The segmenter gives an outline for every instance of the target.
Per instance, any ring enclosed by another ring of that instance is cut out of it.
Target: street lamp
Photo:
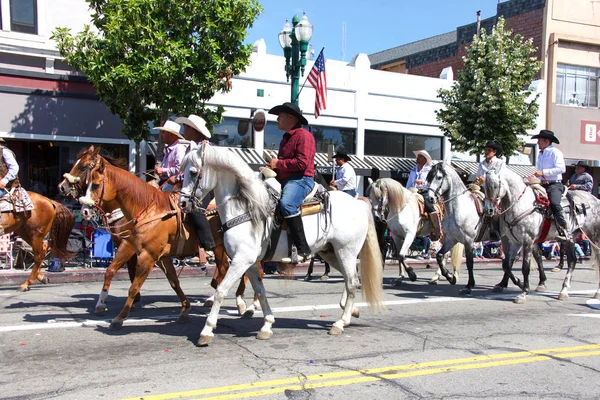
[[[308,44],[312,36],[313,25],[309,22],[305,12],[302,17],[294,16],[291,25],[287,20],[282,30],[278,35],[280,44],[283,49],[286,60],[285,71],[286,69],[286,77],[288,81],[292,78],[291,91],[291,101],[298,106],[299,84],[300,77],[304,74],[306,62],[306,53],[308,49]]]

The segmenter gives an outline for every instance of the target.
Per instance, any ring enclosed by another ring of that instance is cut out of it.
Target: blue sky
[[[272,0],[259,0],[264,10],[248,33],[246,43],[252,43],[261,38],[265,40],[268,54],[282,54],[277,36],[287,19],[291,19],[297,13],[300,17],[304,11],[314,27],[311,43],[317,54],[323,46],[328,59],[342,60],[342,25],[346,24],[346,48],[344,60],[349,61],[355,54],[362,53],[370,54],[454,30],[459,26],[465,25],[476,21],[476,11],[481,10],[481,19],[492,17],[496,14],[498,0],[420,0],[415,1],[399,0],[304,0],[300,1]]]

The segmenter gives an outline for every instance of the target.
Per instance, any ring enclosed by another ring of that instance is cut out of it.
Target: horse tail
[[[382,267],[383,263],[372,212],[365,201],[366,208],[365,209],[368,216],[368,226],[367,235],[364,243],[359,255],[360,263],[361,279],[362,291],[370,307],[375,311],[381,311],[385,309],[383,302],[383,269]]]
[[[52,257],[58,258],[62,260],[67,260],[76,255],[71,253],[67,249],[67,243],[75,222],[75,217],[70,210],[60,203],[51,200],[55,213],[50,232],[49,239],[49,245]]]
[[[451,251],[451,261],[454,268],[454,273],[457,277],[459,275],[462,263],[462,259],[464,250],[464,245],[461,243],[456,243],[453,247]]]

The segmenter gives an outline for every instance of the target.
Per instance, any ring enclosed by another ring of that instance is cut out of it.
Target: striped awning
[[[471,181],[474,179],[479,167],[479,163],[470,161],[452,161],[452,166],[460,172],[468,175],[467,181]],[[525,178],[530,176],[537,170],[535,166],[529,165],[524,165],[508,164],[507,167],[511,170],[516,173],[521,177]]]
[[[530,165],[512,165],[511,164],[507,165],[508,168],[516,173],[520,176],[524,178],[530,177],[532,175],[537,171],[537,167]]]
[[[258,171],[258,168],[265,166],[266,162],[264,158],[254,149],[250,148],[236,148],[230,147],[229,150],[244,160],[253,170]]]
[[[332,162],[328,161],[328,153],[316,153],[315,158],[316,168],[318,172],[322,174],[331,175],[333,170]],[[366,176],[370,176],[371,174],[372,167],[367,163],[357,156],[349,154],[350,158],[353,160],[348,163],[354,168],[357,175]],[[264,153],[265,159],[269,159],[277,156],[278,152],[277,150],[265,150]]]
[[[365,156],[365,161],[373,168],[377,169],[379,172],[379,178],[387,177],[407,179],[411,170],[416,164],[416,159],[410,158],[391,157],[383,156]]]

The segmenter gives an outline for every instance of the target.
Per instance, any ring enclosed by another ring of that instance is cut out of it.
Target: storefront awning
[[[265,166],[266,162],[263,158],[255,149],[249,148],[234,148],[230,147],[229,150],[244,160],[253,170],[258,171],[259,168]]]
[[[328,175],[332,175],[333,168],[332,163],[328,161],[328,153],[316,153],[315,158],[316,168],[319,173]],[[349,154],[352,160],[348,163],[354,168],[356,175],[366,176],[370,176],[372,171],[372,167],[364,161],[355,155]],[[273,157],[277,157],[277,150],[265,150],[265,159],[269,159]]]
[[[395,157],[377,156],[365,156],[365,161],[373,168],[377,169],[379,171],[378,178],[396,178],[407,179],[411,170],[416,164],[416,159]]]

